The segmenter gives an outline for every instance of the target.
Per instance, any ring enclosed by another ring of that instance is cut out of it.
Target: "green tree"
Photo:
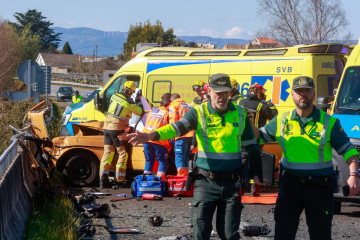
[[[27,26],[21,33],[19,37],[21,46],[22,58],[24,60],[35,60],[40,50],[41,46],[40,40],[39,36],[32,33],[29,26]]]
[[[62,50],[62,54],[73,54],[72,50],[68,42],[68,40],[64,45]]]
[[[7,90],[11,90],[12,87],[14,87],[14,77],[16,72],[16,68],[17,68],[21,60],[22,55],[21,48],[21,44],[18,36],[15,29],[5,22],[0,19],[0,97],[1,95],[1,91]]]
[[[14,16],[18,23],[11,23],[17,30],[19,34],[25,29],[29,28],[33,34],[38,35],[41,43],[41,47],[40,51],[51,51],[59,47],[60,40],[59,35],[60,37],[61,33],[55,33],[53,29],[49,28],[54,24],[49,21],[47,21],[45,17],[41,15],[43,14],[35,9],[31,9],[33,10],[29,10],[25,13],[15,13]]]
[[[175,42],[176,37],[173,33],[173,29],[169,29],[164,32],[162,24],[158,19],[153,26],[149,20],[145,21],[147,22],[136,24],[135,26],[131,24],[128,34],[127,40],[123,46],[124,52],[124,56],[126,60],[130,59],[133,48],[135,48],[137,43],[159,43],[162,41],[168,41],[169,46]]]
[[[180,39],[175,39],[174,43],[172,44],[175,46],[182,46],[186,44],[186,42],[184,40]]]

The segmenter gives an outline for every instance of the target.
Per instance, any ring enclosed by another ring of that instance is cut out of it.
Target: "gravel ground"
[[[166,197],[162,201],[129,199],[112,203],[109,199],[122,198],[115,195],[121,194],[125,194],[130,198],[130,188],[120,188],[116,190],[107,189],[101,192],[111,193],[111,196],[107,196],[102,199],[96,199],[97,204],[109,203],[111,209],[110,218],[92,218],[92,224],[104,224],[110,227],[118,228],[120,227],[141,229],[142,234],[111,234],[101,227],[96,227],[96,233],[92,236],[85,236],[80,239],[94,239],[98,240],[113,239],[160,239],[164,240],[179,239],[184,236],[189,237],[191,233],[190,222],[190,209],[191,197],[182,197],[180,200],[173,197]],[[342,203],[342,214],[334,216],[332,234],[334,239],[360,239],[360,205],[348,203]],[[244,204],[244,208],[242,212],[242,217],[240,227],[241,232],[243,227],[251,225],[262,226],[266,224],[272,230],[267,236],[247,237],[241,233],[242,239],[274,239],[274,234],[273,205],[264,205]],[[296,239],[309,239],[306,223],[305,216],[302,214]],[[159,227],[149,226],[148,218],[157,214],[163,218],[163,224]],[[100,190],[95,188],[84,188],[80,190],[87,192]],[[219,239],[215,233],[210,239]],[[266,192],[273,192],[277,189],[267,189]],[[191,238],[182,238],[186,240]]]

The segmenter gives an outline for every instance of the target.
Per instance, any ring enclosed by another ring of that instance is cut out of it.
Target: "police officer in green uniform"
[[[248,156],[250,160],[257,164],[250,173],[251,177],[258,175],[261,179],[261,168],[260,147],[257,142],[250,124],[245,112],[244,108],[233,103],[229,98],[232,90],[229,76],[225,74],[216,74],[210,77],[209,90],[210,98],[208,102],[198,105],[191,109],[178,121],[158,129],[151,133],[137,133],[126,135],[130,138],[129,142],[134,144],[146,142],[150,140],[162,140],[174,138],[183,135],[191,130],[195,130],[198,146],[198,158],[196,162],[198,173],[195,182],[195,187],[191,213],[194,239],[209,239],[212,228],[212,221],[213,215],[216,209],[216,226],[218,235],[222,239],[239,239],[240,235],[238,231],[240,222],[242,208],[240,191],[240,179],[242,163],[241,154],[241,146],[245,147],[248,152]]]
[[[276,140],[283,150],[283,157],[281,161],[281,172],[279,182],[279,190],[275,210],[275,239],[295,239],[301,213],[305,209],[306,218],[310,239],[331,239],[331,228],[334,209],[334,201],[333,190],[336,180],[333,175],[332,148],[342,155],[347,162],[351,173],[347,182],[350,189],[350,196],[358,193],[360,189],[359,173],[357,172],[358,160],[358,153],[343,130],[338,119],[333,118],[314,106],[315,88],[313,79],[309,77],[298,77],[294,79],[291,94],[296,107],[294,110],[279,115],[273,119],[264,127],[259,129],[261,139],[268,143]]]

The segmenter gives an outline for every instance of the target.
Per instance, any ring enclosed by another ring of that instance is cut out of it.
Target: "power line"
[[[100,45],[91,45],[93,46],[89,46],[73,49],[71,50],[75,50],[87,48],[96,48],[94,47],[99,46],[107,48],[118,49],[122,50],[123,48],[122,47],[118,48],[106,46]]]

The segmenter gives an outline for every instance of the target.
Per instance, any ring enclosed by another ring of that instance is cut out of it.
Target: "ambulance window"
[[[155,104],[157,104],[161,102],[161,96],[166,93],[171,93],[172,83],[173,82],[164,80],[162,81],[155,81],[153,82],[152,91],[153,91],[151,101]]]
[[[334,113],[343,114],[355,115],[359,115],[360,111],[357,110],[360,109],[360,67],[352,67],[347,69],[341,84],[338,94],[337,101],[335,106]]]
[[[340,59],[335,59],[335,75],[329,76],[318,76],[317,83],[317,96],[332,96],[335,88],[336,89],[338,87],[341,76],[344,69],[344,64],[342,60]]]
[[[333,90],[335,88],[336,88],[335,76],[331,75],[333,76],[318,76],[317,81],[317,96],[332,96]]]
[[[140,80],[140,76],[136,75],[131,75],[125,76],[125,75],[117,78],[109,87],[106,91],[105,95],[106,97],[106,106],[108,106],[112,95],[117,92],[121,92],[122,86],[126,81],[134,81],[137,87],[139,86]]]

